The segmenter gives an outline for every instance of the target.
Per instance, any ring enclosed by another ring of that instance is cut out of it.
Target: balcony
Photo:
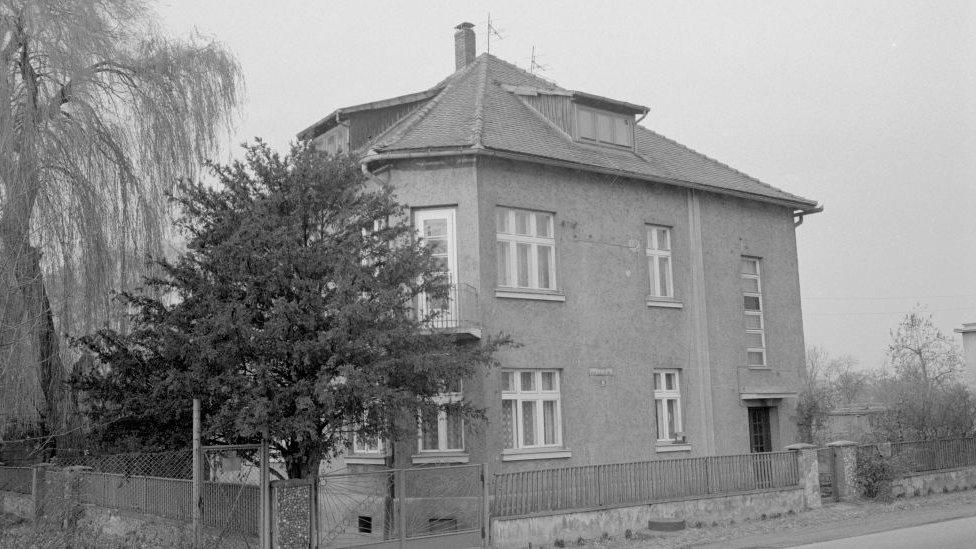
[[[478,309],[478,296],[477,289],[469,283],[451,284],[446,299],[437,299],[429,298],[425,295],[419,295],[417,302],[417,317],[425,320],[425,328],[433,332],[456,334],[459,339],[481,339],[482,335],[481,325],[477,315]]]
[[[742,400],[782,399],[796,396],[799,388],[799,379],[794,371],[786,371],[777,369],[740,367],[737,371],[738,391]]]

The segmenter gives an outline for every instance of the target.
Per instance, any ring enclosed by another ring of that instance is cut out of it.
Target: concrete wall
[[[638,531],[646,528],[649,520],[665,518],[683,518],[690,524],[698,522],[706,523],[763,518],[801,511],[805,508],[803,490],[799,488],[773,491],[753,492],[717,497],[711,497],[627,507],[519,518],[491,519],[491,546],[498,549],[519,549],[549,545],[558,539],[564,540],[567,546],[574,543],[580,537],[587,539],[600,538],[604,532],[614,537],[622,537],[627,530]]]
[[[976,466],[951,470],[919,473],[912,473],[892,482],[892,488],[891,493],[893,497],[916,497],[937,493],[952,492],[976,488]]]
[[[780,384],[773,389],[796,390],[804,358],[793,214],[786,208],[655,184],[512,161],[485,159],[404,161],[379,174],[397,189],[397,198],[411,208],[455,206],[457,219],[458,281],[477,287],[477,314],[485,334],[508,333],[522,346],[498,354],[502,367],[561,369],[563,442],[570,458],[503,462],[500,379],[497,369],[465,386],[467,397],[488,407],[488,424],[470,428],[465,441],[471,463],[487,462],[491,472],[547,467],[749,452],[747,410],[741,398],[745,386]],[[555,213],[556,279],[565,302],[496,297],[495,210],[500,205]],[[739,270],[741,255],[762,256],[767,349],[770,370],[754,372],[747,370]],[[683,430],[691,443],[684,451],[665,453],[656,446],[652,372],[656,367],[681,369]],[[683,308],[648,307],[649,277],[645,248],[647,223],[672,226],[675,295]],[[793,399],[772,400],[773,447],[778,450],[795,440]],[[395,465],[408,466],[413,449],[404,449]],[[695,276],[704,281],[696,288]]]
[[[25,519],[32,519],[34,514],[33,499],[31,495],[23,494],[15,492],[0,490],[0,513],[10,514]]]

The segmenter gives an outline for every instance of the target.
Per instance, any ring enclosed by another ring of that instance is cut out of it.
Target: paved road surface
[[[976,547],[976,516],[887,531],[807,545],[797,546],[796,549],[872,549],[876,548],[893,549],[939,548],[952,549],[968,549]]]

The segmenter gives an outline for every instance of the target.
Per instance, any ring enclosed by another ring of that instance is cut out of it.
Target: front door
[[[748,407],[748,414],[750,445],[750,451],[754,453],[767,452],[772,452],[770,421],[770,407]]]

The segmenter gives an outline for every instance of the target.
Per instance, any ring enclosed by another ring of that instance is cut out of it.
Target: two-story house
[[[804,215],[819,211],[818,203],[772,187],[641,126],[648,107],[561,87],[488,54],[476,56],[474,26],[464,22],[455,33],[455,73],[425,91],[338,109],[298,134],[330,152],[357,151],[367,174],[394,186],[399,200],[408,206],[418,232],[441,257],[455,287],[450,303],[418,305],[445,308],[437,327],[457,332],[459,340],[504,332],[522,345],[499,353],[501,368],[465,383],[462,394],[487,410],[488,423],[471,426],[446,414],[423,419],[416,440],[397,453],[397,466],[425,463],[487,463],[491,471],[775,450],[795,441],[794,406],[805,360],[795,230]],[[385,449],[358,441],[347,462],[370,463]]]

